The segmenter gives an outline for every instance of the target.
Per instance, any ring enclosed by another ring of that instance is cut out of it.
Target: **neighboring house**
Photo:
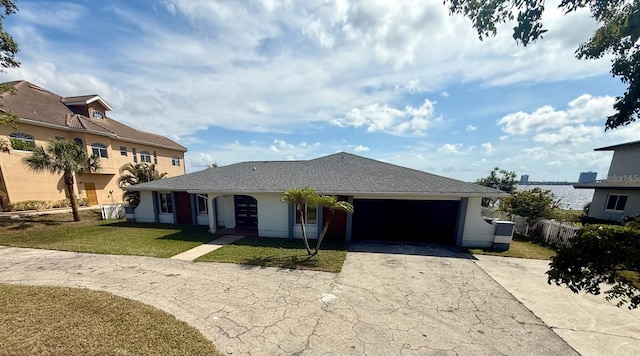
[[[607,179],[590,183],[575,185],[574,187],[580,189],[595,189],[589,213],[590,217],[607,220],[613,220],[621,222],[625,216],[633,216],[640,215],[640,141],[635,141],[626,143],[605,147],[595,149],[595,151],[614,151],[608,174]]]
[[[480,212],[482,198],[506,196],[502,191],[427,173],[346,153],[339,153],[306,161],[267,161],[245,162],[205,170],[176,177],[131,186],[126,189],[141,192],[141,204],[133,211],[136,222],[151,222],[208,225],[211,233],[221,228],[234,228],[253,229],[258,236],[300,238],[301,234],[298,218],[293,207],[279,201],[284,190],[295,187],[313,187],[318,193],[332,195],[354,204],[354,214],[336,213],[329,227],[328,238],[350,241],[356,239],[432,242],[461,246],[491,247],[501,243],[496,238],[495,227],[483,219]],[[307,206],[307,234],[313,238],[318,235],[328,211],[315,206]]]
[[[42,200],[55,201],[67,198],[62,176],[48,173],[35,173],[28,170],[21,160],[29,155],[35,146],[45,146],[49,139],[56,138],[74,141],[86,149],[89,154],[94,153],[100,157],[101,170],[94,174],[87,174],[76,177],[75,189],[78,197],[86,197],[91,205],[121,202],[123,192],[116,184],[119,168],[124,164],[134,162],[144,162],[155,163],[159,172],[167,172],[169,177],[185,174],[184,155],[186,148],[165,137],[136,129],[109,118],[106,112],[112,109],[99,95],[91,95],[72,97],[62,97],[26,81],[8,82],[15,90],[15,95],[4,92],[0,101],[0,109],[18,116],[17,128],[0,126],[0,138],[10,143],[10,153],[0,152],[0,190],[7,195],[3,203],[30,200]]]

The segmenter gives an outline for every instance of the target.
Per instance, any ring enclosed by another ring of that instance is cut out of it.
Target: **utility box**
[[[510,244],[512,240],[513,235],[515,226],[515,222],[507,221],[493,220],[492,223],[494,227],[494,236],[493,249],[500,251],[506,251],[510,248]]]
[[[125,212],[124,208],[122,204],[111,204],[107,205],[100,205],[102,218],[104,220],[121,219],[125,217]]]

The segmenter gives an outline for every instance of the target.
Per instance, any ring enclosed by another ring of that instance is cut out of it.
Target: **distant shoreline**
[[[522,184],[518,183],[518,185],[526,185],[524,186],[531,185],[573,185],[580,184],[577,182],[544,182],[530,181],[526,184]]]

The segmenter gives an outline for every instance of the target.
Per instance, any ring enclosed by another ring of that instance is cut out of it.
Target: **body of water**
[[[560,200],[560,209],[582,210],[585,204],[591,202],[594,191],[593,189],[576,189],[571,185],[518,185],[518,190],[529,190],[537,187],[546,190],[551,190],[556,197]]]

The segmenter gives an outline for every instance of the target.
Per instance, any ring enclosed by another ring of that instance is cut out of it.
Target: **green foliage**
[[[5,153],[10,153],[10,149],[11,149],[8,141],[4,140],[5,139],[0,139],[0,152]]]
[[[5,71],[2,69],[19,67],[20,63],[14,58],[19,49],[17,44],[13,39],[11,35],[4,30],[2,20],[8,15],[15,14],[18,10],[14,0],[0,0],[0,7],[3,8],[3,15],[0,11],[0,67],[2,67],[1,71]]]
[[[584,228],[579,236],[573,239],[571,247],[561,248],[556,256],[552,258],[548,274],[548,282],[558,285],[564,284],[574,292],[584,291],[591,294],[598,295],[601,291],[600,284],[605,283],[613,286],[605,292],[607,300],[618,299],[618,307],[629,302],[629,309],[637,308],[640,304],[640,291],[636,281],[629,278],[630,274],[636,278],[640,272],[640,231],[636,225],[629,224],[625,226],[601,225],[591,225]]]
[[[49,139],[46,149],[40,146],[36,146],[30,156],[24,158],[23,163],[31,170],[37,172],[48,171],[54,174],[58,174],[62,173],[68,196],[70,197],[72,211],[75,221],[79,221],[78,206],[74,191],[73,192],[74,174],[93,173],[98,171],[100,167],[99,158],[94,155],[88,157],[84,149],[72,141],[61,140],[57,139]]]
[[[549,190],[544,190],[539,188],[535,188],[531,190],[516,191],[509,197],[503,199],[500,205],[499,209],[509,214],[518,215],[527,219],[530,224],[531,224],[543,218],[550,218],[554,216],[554,208],[557,200],[553,193]]]
[[[35,146],[34,142],[30,141],[20,140],[21,139],[9,138],[10,141],[12,149],[16,150],[25,151],[34,151],[35,147]]]
[[[118,186],[122,188],[129,186],[161,179],[165,177],[167,173],[161,173],[157,171],[155,164],[145,163],[128,163],[119,168],[120,177],[118,177],[117,182]],[[138,206],[140,202],[140,193],[137,191],[125,191],[123,194],[123,198],[130,206],[134,208]]]
[[[609,54],[613,56],[611,74],[615,77],[619,77],[624,84],[629,85],[623,96],[618,96],[614,105],[615,113],[607,118],[605,129],[613,129],[636,121],[640,110],[640,47],[637,43],[640,36],[640,1],[614,0],[562,0],[558,6],[566,13],[582,8],[589,7],[593,18],[601,25],[588,41],[580,45],[576,52],[577,57],[581,59],[597,59]],[[460,14],[469,18],[481,39],[497,34],[497,24],[504,23],[515,19],[517,23],[513,30],[513,39],[525,46],[537,40],[548,30],[543,29],[542,18],[545,2],[541,0],[444,0],[452,14]]]
[[[291,188],[282,193],[281,199],[282,203],[293,204],[300,218],[303,239],[308,255],[314,255],[318,254],[320,247],[329,225],[331,218],[336,210],[344,211],[349,213],[353,213],[354,209],[350,203],[338,200],[335,196],[320,195],[313,189],[309,187],[303,188]],[[323,226],[322,230],[313,253],[311,251],[306,233],[305,223],[306,219],[305,212],[305,205],[312,206],[321,206],[329,209],[329,215]]]
[[[516,173],[513,171],[509,171],[495,167],[493,169],[487,177],[478,179],[476,182],[476,184],[501,190],[510,193],[514,192],[516,188],[518,183],[516,179]]]

